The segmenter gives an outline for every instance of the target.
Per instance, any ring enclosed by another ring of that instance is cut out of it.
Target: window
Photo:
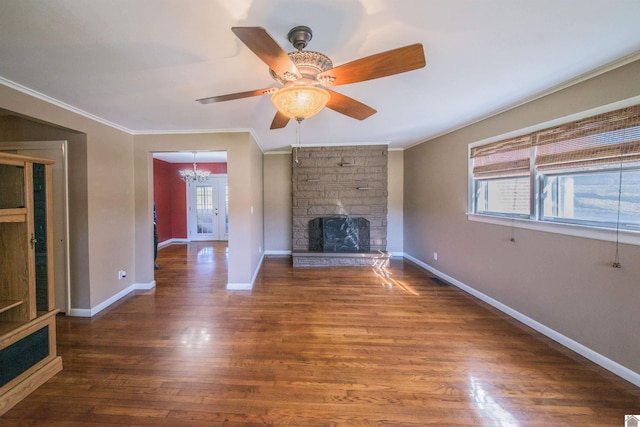
[[[594,227],[616,228],[640,231],[640,105],[568,123],[517,137],[470,148],[471,177],[470,213],[528,219],[532,221],[576,224]]]
[[[480,179],[476,181],[476,212],[486,214],[505,215],[530,216],[530,181],[528,177],[513,177],[510,178]]]
[[[532,212],[531,199],[531,182],[530,175],[532,135],[525,135],[519,137],[472,148],[470,153],[473,163],[474,192],[473,197],[473,212],[477,213],[504,216],[530,217]]]
[[[614,170],[609,170],[560,175],[545,175],[541,177],[542,183],[541,198],[542,220],[576,223],[615,228],[619,222],[621,228],[640,230],[640,169],[620,171]],[[622,185],[619,184],[622,175]]]

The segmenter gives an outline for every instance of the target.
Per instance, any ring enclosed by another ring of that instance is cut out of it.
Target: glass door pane
[[[214,234],[213,213],[213,186],[197,186],[196,191],[196,231],[198,235],[207,234]]]

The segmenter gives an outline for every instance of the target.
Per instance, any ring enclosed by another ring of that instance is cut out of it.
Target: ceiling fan
[[[299,121],[314,115],[325,107],[361,121],[374,114],[376,110],[354,99],[327,88],[328,87],[360,82],[406,72],[421,68],[426,64],[422,45],[418,43],[379,53],[344,64],[334,68],[330,58],[319,52],[303,50],[312,38],[311,28],[304,26],[297,26],[289,31],[287,38],[297,50],[287,54],[269,34],[261,27],[232,27],[234,34],[269,67],[270,74],[282,87],[274,87],[205,98],[196,100],[203,104],[213,103],[269,94],[278,109],[269,129],[277,129],[285,127],[292,118]]]

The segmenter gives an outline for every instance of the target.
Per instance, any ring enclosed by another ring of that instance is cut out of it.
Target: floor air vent
[[[441,286],[448,286],[449,284],[441,279],[437,277],[430,277],[430,280]]]

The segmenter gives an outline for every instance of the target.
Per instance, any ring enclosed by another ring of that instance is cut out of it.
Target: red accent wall
[[[158,227],[159,241],[162,242],[174,238],[187,238],[186,188],[186,184],[180,179],[179,170],[184,169],[192,169],[193,163],[169,163],[154,158],[154,197],[156,204],[156,209],[158,220]],[[209,171],[213,174],[227,174],[227,163],[202,163],[198,162],[198,169]]]
[[[170,239],[172,235],[171,224],[168,220],[171,216],[172,204],[172,196],[171,191],[165,191],[169,184],[169,178],[170,164],[166,162],[155,159],[153,160],[154,182],[154,200],[156,207],[158,238],[160,242]]]

